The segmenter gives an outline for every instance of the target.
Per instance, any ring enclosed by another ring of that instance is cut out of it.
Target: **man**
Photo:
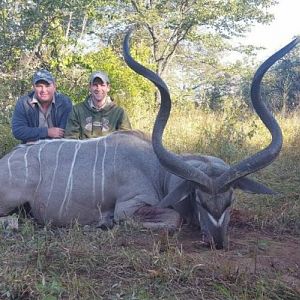
[[[75,139],[84,139],[93,138],[106,135],[114,131],[121,130],[131,130],[131,125],[129,119],[124,109],[116,105],[108,95],[110,88],[110,82],[107,74],[101,71],[92,73],[89,83],[89,96],[82,102],[74,106],[68,120],[67,124],[65,137]]]
[[[16,104],[12,119],[12,132],[16,139],[20,140],[24,143],[33,142],[42,139],[63,138],[68,116],[72,109],[72,101],[66,96],[57,92],[56,89],[55,79],[49,71],[42,69],[33,74],[33,91],[19,98]]]

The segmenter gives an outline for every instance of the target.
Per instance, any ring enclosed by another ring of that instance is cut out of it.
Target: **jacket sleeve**
[[[13,113],[12,120],[12,131],[15,138],[22,141],[24,143],[28,142],[29,141],[35,141],[37,140],[46,138],[48,134],[48,130],[47,127],[30,127],[29,121],[28,121],[26,113],[26,110],[24,106],[24,102],[19,99],[16,104],[15,109]]]
[[[118,126],[118,130],[130,130],[132,129],[129,118],[127,114],[123,108],[123,111],[121,117],[120,122]]]
[[[76,109],[74,106],[68,118],[66,128],[64,137],[68,139],[81,139],[81,129],[80,120],[76,111]]]
[[[63,106],[62,113],[58,122],[57,126],[60,128],[65,129],[66,127],[69,115],[71,113],[72,109],[72,104],[71,99],[65,96],[61,96],[63,97],[62,100],[64,104]]]

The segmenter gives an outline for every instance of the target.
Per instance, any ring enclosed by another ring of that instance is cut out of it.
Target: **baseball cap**
[[[36,71],[34,75],[33,76],[33,84],[36,84],[37,82],[42,80],[45,81],[50,84],[55,82],[55,80],[51,73],[47,70],[43,69]]]
[[[90,81],[88,82],[92,83],[93,83],[93,82],[96,78],[100,78],[104,83],[109,83],[109,79],[106,73],[105,73],[101,71],[97,71],[93,73],[92,73],[90,77]]]

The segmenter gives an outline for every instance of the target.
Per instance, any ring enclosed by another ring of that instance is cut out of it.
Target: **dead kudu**
[[[171,103],[167,86],[157,75],[139,64],[129,54],[129,34],[127,34],[124,43],[124,57],[130,68],[153,82],[161,92],[161,106],[153,129],[152,144],[140,134],[133,131],[116,132],[106,137],[81,141],[75,140],[44,140],[31,145],[20,145],[0,160],[0,216],[5,216],[18,206],[29,202],[32,214],[39,223],[50,223],[57,226],[69,225],[76,220],[81,224],[87,224],[103,227],[111,228],[115,222],[128,218],[136,218],[147,228],[164,228],[172,230],[180,226],[182,218],[201,227],[203,234],[219,248],[226,246],[226,235],[234,189],[238,188],[250,193],[273,194],[270,189],[246,176],[268,166],[279,154],[282,144],[282,133],[276,121],[260,100],[260,85],[263,76],[270,66],[292,49],[300,41],[296,39],[269,58],[257,71],[252,82],[251,97],[255,110],[272,135],[272,142],[265,149],[242,161],[230,166],[217,157],[194,155],[176,155],[165,149],[162,144],[162,135],[170,113]]]

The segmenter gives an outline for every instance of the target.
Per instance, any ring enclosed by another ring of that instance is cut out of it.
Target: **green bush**
[[[6,125],[0,124],[0,158],[1,158],[6,154],[11,151],[13,147],[15,147],[19,142],[12,136],[10,125]]]

